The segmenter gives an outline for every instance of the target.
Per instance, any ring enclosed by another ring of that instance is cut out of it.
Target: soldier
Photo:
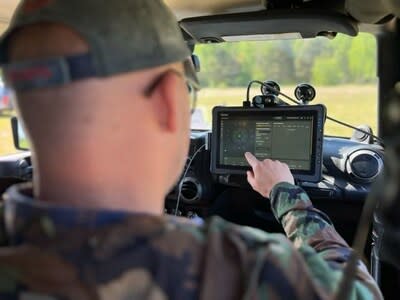
[[[286,164],[269,160],[259,161],[249,152],[246,157],[253,171],[248,173],[248,180],[254,189],[270,199],[275,216],[282,224],[288,237],[234,225],[216,217],[201,225],[162,215],[165,196],[181,173],[188,149],[190,107],[187,83],[194,89],[199,87],[189,57],[190,53],[183,40],[175,19],[160,0],[135,0],[117,1],[95,0],[61,0],[27,1],[21,3],[8,30],[0,41],[0,63],[4,64],[4,74],[16,93],[18,110],[32,143],[34,183],[11,187],[4,196],[0,258],[0,299],[328,299],[334,294],[351,249],[335,230],[328,217],[313,207],[306,193],[294,184],[293,178]],[[382,299],[378,288],[360,261],[352,293],[352,299]]]

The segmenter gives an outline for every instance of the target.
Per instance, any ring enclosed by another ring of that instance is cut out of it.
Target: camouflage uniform
[[[0,299],[329,299],[334,292],[351,249],[335,230],[327,216],[313,207],[307,195],[301,188],[285,183],[276,185],[271,194],[272,208],[276,217],[282,224],[289,240],[281,234],[273,234],[229,223],[217,217],[209,220],[203,225],[197,225],[180,218],[154,216],[105,211],[96,211],[56,206],[30,199],[27,186],[13,187],[7,192],[1,220],[5,225],[1,238],[4,246],[0,251]],[[382,299],[379,289],[361,261],[358,266],[357,279],[353,286],[352,299]]]

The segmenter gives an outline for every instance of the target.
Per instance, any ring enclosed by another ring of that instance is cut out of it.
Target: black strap
[[[26,61],[8,64],[3,66],[3,73],[5,76],[6,84],[16,91],[28,91],[42,88],[46,88],[60,86],[76,81],[92,77],[97,77],[98,73],[95,67],[90,53],[86,53],[86,54],[62,57],[57,57],[48,59],[32,61]]]

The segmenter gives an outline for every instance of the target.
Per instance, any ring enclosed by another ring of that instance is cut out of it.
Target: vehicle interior
[[[233,42],[240,44],[260,39],[266,43],[285,40],[323,41],[328,44],[343,37],[350,40],[366,34],[373,37],[374,70],[372,82],[375,89],[363,91],[373,100],[351,106],[352,98],[331,99],[333,103],[311,102],[320,95],[312,76],[307,84],[298,81],[297,77],[288,81],[290,85],[281,87],[279,82],[285,82],[285,72],[278,80],[269,73],[268,65],[258,73],[260,77],[245,76],[244,84],[235,84],[239,96],[233,101],[222,101],[224,89],[214,89],[215,98],[205,110],[201,92],[197,100],[198,114],[194,113],[193,118],[199,117],[204,126],[192,126],[190,148],[185,169],[175,187],[165,198],[165,213],[193,219],[218,215],[232,222],[261,229],[270,232],[283,232],[270,209],[268,201],[252,190],[246,179],[245,171],[249,168],[237,157],[249,148],[273,158],[285,157],[295,176],[296,181],[307,193],[315,206],[331,218],[337,230],[349,244],[353,244],[366,199],[387,187],[387,183],[377,179],[389,172],[396,187],[398,170],[393,170],[400,156],[399,148],[394,142],[399,135],[400,105],[400,0],[206,0],[200,1],[164,0],[176,15],[185,40],[195,55],[192,60],[199,73],[201,83],[212,78],[206,68],[212,64],[201,56],[206,50]],[[368,239],[361,255],[381,289],[386,299],[398,299],[397,286],[400,278],[398,268],[384,248],[393,247],[390,251],[395,252],[396,242],[385,240],[381,219],[376,214],[368,219]],[[13,184],[32,180],[32,168],[29,149],[17,119],[13,118],[13,130],[10,121],[8,130],[13,133],[15,147],[21,150],[17,153],[0,156],[0,194]],[[0,35],[6,28],[18,0],[2,0],[0,4]],[[226,74],[236,80],[243,65],[234,66],[219,61],[218,71],[222,83]],[[340,105],[346,110],[359,110],[364,112],[357,119],[351,115],[344,120],[335,110]],[[345,134],[339,133],[335,127],[327,128],[329,121],[348,129]],[[395,204],[389,215],[395,221],[400,212]],[[248,51],[247,58],[250,64],[260,59]],[[307,155],[307,162],[303,166],[297,159]],[[341,98],[343,93],[338,84],[336,97]],[[272,143],[267,145],[259,139],[271,139]],[[284,60],[278,69],[287,69]],[[306,54],[296,53],[296,45],[293,56]],[[368,106],[372,110],[362,110]],[[319,67],[324,71],[324,64]]]

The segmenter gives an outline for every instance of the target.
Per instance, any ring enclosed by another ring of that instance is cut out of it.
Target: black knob
[[[296,88],[294,93],[297,100],[298,100],[306,104],[306,103],[310,102],[314,99],[316,95],[316,91],[314,87],[309,84],[303,83],[304,84],[299,84]]]
[[[261,87],[261,91],[263,95],[273,95],[278,96],[280,93],[280,88],[279,84],[274,81],[268,80],[270,81],[265,81]]]

